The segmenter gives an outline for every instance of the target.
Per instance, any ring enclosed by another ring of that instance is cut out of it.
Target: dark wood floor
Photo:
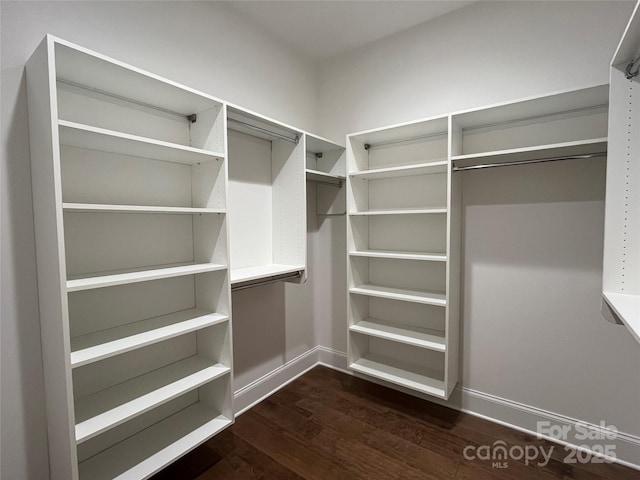
[[[544,447],[546,452],[553,444],[505,427],[379,386],[324,367],[317,367],[237,418],[233,426],[158,474],[153,480],[178,479],[182,480],[261,479],[359,480],[460,479],[478,480],[491,479],[578,479],[591,480],[604,479],[639,480],[640,472],[614,464],[592,463],[571,465],[563,462],[568,451],[556,444],[551,459],[546,466],[526,465],[524,461],[508,460],[506,468],[494,468],[489,460],[466,460],[462,453],[467,446],[493,445],[498,439],[506,442],[508,449],[514,445]]]

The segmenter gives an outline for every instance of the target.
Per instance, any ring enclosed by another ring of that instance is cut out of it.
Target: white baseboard
[[[598,456],[600,446],[612,445],[615,453],[615,462],[640,471],[640,437],[622,432],[615,431],[548,411],[457,385],[448,401],[422,395],[373,378],[357,375],[357,376],[425,399],[531,435],[537,435],[538,422],[545,422],[555,430],[564,429],[568,434],[563,438],[554,438],[548,435],[539,436],[564,446],[568,446],[584,452]],[[322,365],[349,374],[354,374],[347,369],[347,358],[345,353],[320,346],[317,346],[235,392],[235,403],[236,415],[240,415],[296,378],[318,365]],[[587,434],[587,438],[580,438],[581,433]]]

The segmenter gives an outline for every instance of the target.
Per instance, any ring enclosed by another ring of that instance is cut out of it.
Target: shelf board
[[[234,284],[263,279],[275,276],[302,271],[306,268],[303,266],[276,264],[270,264],[266,265],[263,265],[238,269],[232,269],[230,275],[232,285]]]
[[[128,324],[72,338],[71,343],[71,368],[78,367],[181,335],[227,321],[229,317],[218,313],[212,313],[197,309],[189,309]]]
[[[333,175],[328,173],[310,169],[306,169],[306,180],[311,181],[317,182],[328,183],[339,185],[345,180],[345,176]]]
[[[198,264],[191,264],[176,266],[133,271],[125,273],[115,273],[104,275],[71,279],[67,281],[67,291],[70,292],[107,287],[126,284],[195,274],[217,271],[226,269],[225,265],[210,263],[202,263]]]
[[[72,122],[59,119],[60,144],[95,150],[103,151],[137,157],[190,165],[215,160],[223,160],[224,154],[196,148],[143,137]]]
[[[391,209],[386,209],[363,211],[355,211],[349,212],[349,215],[354,216],[365,216],[388,215],[422,214],[447,214],[447,207],[444,208],[413,208]]]
[[[446,159],[436,161],[410,165],[406,165],[374,169],[349,173],[349,177],[367,180],[371,180],[411,176],[424,175],[442,173],[446,173],[448,169],[448,163]]]
[[[354,250],[349,252],[350,257],[351,256],[374,258],[405,259],[403,260],[433,261],[438,261],[447,262],[447,254],[400,251],[372,250]]]
[[[401,326],[393,323],[378,319],[368,318],[350,326],[349,331],[381,338],[392,341],[427,349],[441,352],[445,352],[446,346],[444,332],[435,330],[405,325]]]
[[[372,354],[369,354],[361,358],[350,364],[350,368],[355,371],[398,385],[423,393],[446,399],[446,391],[444,382],[431,376],[415,373],[412,369],[419,368],[406,363]]]
[[[229,367],[198,356],[195,356],[172,364],[77,400],[75,406],[76,422],[75,431],[77,444],[79,444],[173,399],[178,397],[230,372]]]
[[[204,208],[182,207],[149,206],[129,205],[96,204],[76,203],[64,202],[63,206],[64,212],[108,213],[147,213],[170,214],[221,214],[225,213],[225,209]]]
[[[213,436],[232,424],[232,420],[199,403],[197,403],[165,419],[160,422],[80,463],[79,468],[80,480],[118,479],[119,480],[148,478]]]
[[[607,137],[600,138],[534,146],[527,147],[459,155],[451,157],[455,167],[465,167],[485,164],[488,163],[503,163],[533,160],[563,156],[583,155],[603,152],[607,152]]]
[[[640,295],[623,294],[608,292],[603,292],[603,296],[608,305],[612,308],[619,318],[631,333],[634,338],[640,343]]]
[[[352,287],[348,290],[351,293],[402,301],[440,306],[446,306],[446,297],[443,293],[438,293],[392,288],[365,284],[356,287]]]

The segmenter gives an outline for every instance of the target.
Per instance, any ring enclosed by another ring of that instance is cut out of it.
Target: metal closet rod
[[[284,280],[293,279],[302,277],[302,273],[299,271],[289,274],[278,275],[262,280],[252,281],[231,287],[231,291],[237,291],[246,289],[256,287],[262,286],[278,282]]]
[[[452,171],[460,171],[481,169],[488,168],[508,166],[549,162],[558,161],[588,159],[606,156],[608,152],[596,152],[598,153],[584,154],[580,155],[560,156],[518,161],[498,163],[486,164],[458,167],[454,166]]]
[[[191,114],[185,114],[161,107],[143,102],[91,87],[66,80],[58,79],[59,83],[68,85],[77,88],[89,91],[94,93],[113,98],[147,108],[151,109],[182,118],[185,118],[192,123],[196,122],[197,117],[195,113]]]
[[[275,132],[269,130],[264,128],[253,125],[249,123],[238,120],[232,118],[228,118],[228,122],[238,124],[250,129],[273,136],[298,145],[299,141],[299,137],[292,138],[282,134]]]

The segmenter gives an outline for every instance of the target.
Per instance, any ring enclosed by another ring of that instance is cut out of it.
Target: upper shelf
[[[147,206],[133,205],[99,204],[69,203],[65,202],[62,209],[66,212],[105,213],[142,213],[173,214],[221,214],[225,213],[225,209],[205,208],[182,207]]]
[[[392,167],[380,168],[362,171],[350,172],[349,176],[353,178],[358,178],[366,180],[371,180],[400,177],[433,174],[442,173],[446,173],[448,168],[448,164],[447,160],[439,160],[437,161]]]
[[[63,40],[49,35],[49,40],[54,42],[55,48],[56,75],[58,80],[82,86],[88,88],[182,114],[186,116],[213,108],[220,108],[222,103],[219,99],[169,80]]]
[[[224,158],[223,154],[201,149],[138,136],[63,120],[59,120],[60,144],[126,155],[183,164],[194,164],[214,160],[219,160]]]
[[[306,179],[309,181],[334,184],[340,186],[341,186],[345,179],[345,177],[340,175],[334,175],[316,170],[306,169]]]
[[[487,163],[502,163],[519,162],[559,157],[578,156],[603,153],[607,153],[607,137],[586,140],[557,143],[510,149],[453,156],[454,169],[462,167],[467,167],[486,164]]]

